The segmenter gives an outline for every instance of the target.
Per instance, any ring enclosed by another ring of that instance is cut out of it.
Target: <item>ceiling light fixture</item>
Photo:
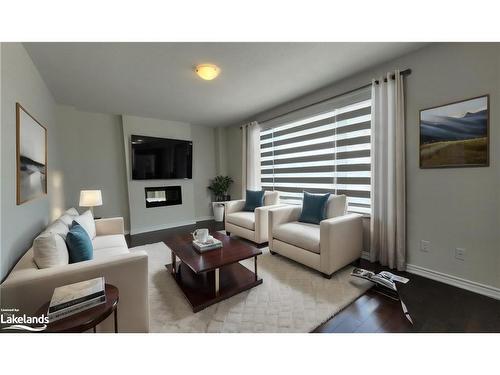
[[[219,74],[221,69],[217,66],[213,64],[201,64],[197,66],[195,70],[199,77],[200,76],[202,79],[207,80],[212,80],[216,78]]]

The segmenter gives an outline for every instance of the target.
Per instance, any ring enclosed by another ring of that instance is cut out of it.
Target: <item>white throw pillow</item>
[[[70,227],[75,217],[68,214],[64,214],[57,220],[59,220],[65,224],[66,226]]]
[[[78,216],[79,216],[79,215],[78,211],[74,208],[71,208],[67,210],[66,209],[65,214],[67,214],[73,217]]]
[[[95,222],[92,214],[90,210],[88,210],[81,215],[74,218],[74,222],[75,221],[83,227],[89,236],[91,240],[95,238],[96,236],[96,231]]]
[[[69,230],[68,225],[61,220],[59,220],[59,219],[55,221],[44,230],[44,232],[52,233],[54,234],[58,234],[65,240],[67,234]]]
[[[40,269],[69,264],[69,259],[68,250],[64,239],[60,234],[48,232],[44,232],[34,239],[33,245],[34,259],[36,264]]]

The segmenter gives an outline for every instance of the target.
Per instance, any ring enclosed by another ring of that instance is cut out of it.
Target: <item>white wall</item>
[[[201,126],[192,126],[191,129],[193,144],[193,174],[195,213],[195,217],[196,221],[213,219],[213,212],[211,203],[212,199],[211,193],[208,189],[210,182],[215,176],[217,172],[216,163],[217,154],[216,152],[215,129],[211,127]]]
[[[180,122],[122,115],[123,127],[123,141],[126,165],[130,216],[130,233],[132,234],[157,230],[195,223],[195,216],[194,187],[193,180],[131,180],[130,149],[130,135],[140,135],[187,140],[192,140],[191,128],[190,124]],[[182,192],[182,205],[146,208],[145,203],[145,187],[168,186],[181,186]]]
[[[124,145],[121,115],[102,114],[83,111],[67,106],[57,105],[56,114],[62,154],[63,158],[65,195],[66,207],[74,207],[81,211],[87,209],[78,206],[80,190],[87,189],[98,189],[102,190],[103,206],[93,208],[96,217],[124,217],[125,228],[129,228],[129,214]]]
[[[401,69],[412,68],[412,74],[406,79],[407,183],[407,260],[410,265],[479,283],[500,288],[500,130],[499,126],[500,110],[500,44],[449,43],[432,45],[337,83],[249,119],[261,121],[318,100],[350,90],[368,83],[375,77],[397,68]],[[481,95],[490,93],[490,168],[467,168],[426,170],[419,168],[419,110],[425,108]],[[453,257],[456,246],[466,248],[466,261],[460,261]],[[230,158],[228,170],[235,174],[242,161]],[[420,252],[420,243],[422,239],[431,241],[431,249],[429,253]],[[237,154],[237,145],[228,136],[228,147],[234,147],[233,154]],[[234,126],[227,132],[236,133],[238,127]]]
[[[1,48],[1,166],[1,237],[0,241],[1,279],[5,277],[18,258],[23,255],[30,246],[33,239],[51,220],[56,218],[64,209],[63,181],[56,127],[55,103],[53,98],[23,46],[19,43],[2,43]],[[18,102],[32,115],[48,129],[48,161],[47,165],[48,191],[47,196],[19,205],[16,204],[16,102]]]

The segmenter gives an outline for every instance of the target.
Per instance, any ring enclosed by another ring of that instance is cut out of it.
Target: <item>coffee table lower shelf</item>
[[[255,273],[238,263],[229,264],[215,270],[200,273],[196,273],[189,268],[186,264],[179,262],[176,267],[176,273],[172,272],[172,264],[166,265],[167,270],[174,278],[190,304],[194,313],[203,310],[209,306],[231,297],[239,293],[252,288],[262,283],[262,279],[258,278]],[[218,270],[219,276],[219,289],[217,293],[216,289],[216,274]]]

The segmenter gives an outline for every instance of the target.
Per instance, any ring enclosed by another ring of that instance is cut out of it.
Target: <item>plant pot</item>
[[[213,202],[212,205],[213,205],[214,219],[217,222],[222,222],[224,217],[224,213],[225,205],[221,203]]]

